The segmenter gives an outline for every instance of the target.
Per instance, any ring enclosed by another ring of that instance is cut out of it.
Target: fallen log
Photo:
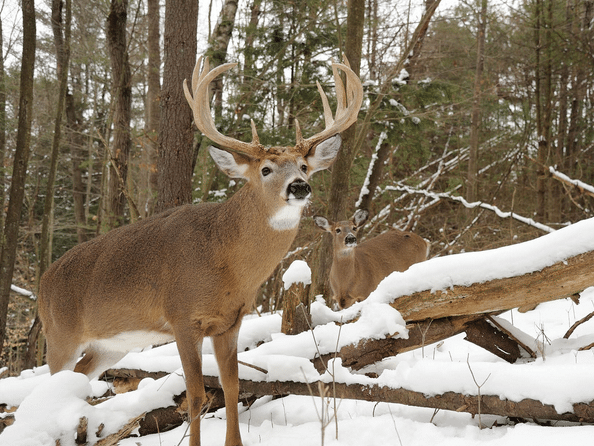
[[[374,385],[367,385],[335,383],[324,385],[329,387],[328,393],[330,396],[335,388],[335,397],[341,399],[353,399],[377,402],[395,403],[414,406],[469,413],[473,415],[479,414],[478,397],[474,395],[465,395],[454,392],[447,392],[443,394],[432,396],[427,396],[419,392],[400,388],[396,389]],[[594,423],[594,401],[577,403],[573,404],[573,413],[558,413],[552,405],[544,404],[538,400],[527,399],[517,402],[502,399],[495,395],[481,395],[481,413],[514,418],[533,420],[548,420],[587,423]],[[256,396],[312,395],[310,389],[317,389],[318,383],[278,382],[257,382],[241,379],[240,384],[240,391],[244,394],[249,394]],[[220,388],[218,377],[204,376],[205,385],[210,388]]]
[[[424,347],[456,335],[465,331],[468,325],[475,321],[482,319],[485,315],[471,315],[469,316],[449,317],[433,320],[421,321],[407,325],[408,333],[408,338],[364,339],[357,343],[344,346],[337,352],[324,355],[313,359],[314,366],[321,373],[326,370],[326,365],[330,359],[341,358],[343,366],[357,370],[388,357]]]
[[[589,287],[594,285],[594,250],[573,257],[540,270],[519,276],[492,280],[467,286],[454,285],[446,291],[439,290],[434,292],[427,290],[396,298],[391,305],[398,310],[407,322],[420,321],[455,316],[501,312],[524,306],[528,306],[573,296]]]

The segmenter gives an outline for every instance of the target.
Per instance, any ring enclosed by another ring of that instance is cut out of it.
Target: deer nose
[[[289,184],[287,191],[289,198],[304,199],[308,197],[311,193],[311,188],[309,184],[302,180],[298,180]]]
[[[348,234],[345,238],[345,244],[347,247],[351,247],[356,245],[357,241],[356,237],[352,234]]]

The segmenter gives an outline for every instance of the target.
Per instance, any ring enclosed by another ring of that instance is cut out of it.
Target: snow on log
[[[322,384],[328,388],[327,395],[342,399],[355,399],[369,401],[380,401],[384,402],[470,413],[474,415],[479,413],[478,397],[466,395],[454,392],[448,392],[438,395],[428,396],[420,392],[400,388],[396,389],[377,385],[345,384],[338,383]],[[548,420],[559,420],[573,422],[594,423],[594,402],[573,404],[573,412],[558,413],[552,405],[531,399],[524,399],[518,402],[507,400],[495,395],[481,395],[480,413],[525,419]],[[257,382],[241,379],[240,384],[240,391],[245,394],[251,394],[255,396],[272,395],[276,396],[291,395],[312,395],[312,389],[318,389],[318,383],[278,382]],[[208,388],[221,388],[217,377],[204,376],[205,384]]]
[[[572,296],[594,285],[594,251],[583,253],[540,270],[514,277],[497,279],[465,286],[454,285],[448,290],[425,291],[417,292],[407,296],[398,297],[391,305],[398,310],[406,321],[416,321],[474,314],[498,312]]]
[[[357,305],[372,303],[389,303],[398,310],[406,321],[410,322],[447,317],[498,312],[568,297],[594,285],[594,271],[591,266],[594,260],[594,217],[530,241],[487,251],[466,253],[434,258],[412,266],[405,272],[396,272],[385,278],[367,300]]]

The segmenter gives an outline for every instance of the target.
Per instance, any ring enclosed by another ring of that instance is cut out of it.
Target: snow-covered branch
[[[499,209],[497,206],[478,201],[470,203],[461,196],[456,196],[446,192],[432,192],[403,185],[391,186],[386,189],[405,192],[409,194],[419,194],[424,195],[430,198],[439,199],[447,199],[459,202],[468,209],[477,208],[477,207],[495,212],[500,218],[512,218],[516,220],[539,229],[545,232],[550,233],[555,231],[555,229],[526,217],[521,216],[513,212],[505,212]]]
[[[594,197],[594,187],[590,185],[579,180],[573,179],[555,169],[553,166],[549,166],[549,171],[554,178],[564,183],[569,184],[576,187],[582,192],[590,196]]]

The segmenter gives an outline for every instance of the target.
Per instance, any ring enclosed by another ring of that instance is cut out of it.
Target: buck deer
[[[333,262],[330,273],[330,282],[333,298],[338,304],[340,308],[346,308],[367,298],[371,292],[375,290],[380,282],[391,273],[395,271],[405,271],[413,264],[426,260],[429,253],[429,244],[422,238],[414,233],[400,231],[394,229],[358,244],[356,235],[358,230],[367,220],[369,213],[365,210],[357,210],[351,221],[344,221],[333,223],[321,216],[315,216],[314,221],[317,226],[333,235]]]
[[[253,306],[257,291],[288,251],[296,235],[302,211],[309,201],[311,189],[307,181],[313,173],[331,166],[341,144],[340,133],[356,121],[363,96],[360,80],[346,64],[332,63],[338,103],[334,119],[326,96],[318,83],[324,110],[325,130],[304,140],[296,121],[296,145],[292,147],[265,147],[260,144],[255,126],[252,120],[252,142],[246,143],[223,135],[216,130],[210,111],[208,89],[211,80],[237,64],[224,64],[210,71],[207,58],[201,71],[201,57],[193,72],[191,93],[185,81],[183,87],[198,129],[221,148],[209,147],[210,153],[219,168],[229,176],[246,180],[246,184],[225,203],[180,206],[130,225],[118,228],[70,250],[50,267],[40,280],[39,311],[47,340],[47,360],[52,374],[67,368],[94,377],[121,359],[130,349],[176,339],[186,380],[189,405],[191,446],[200,445],[200,414],[205,398],[201,361],[201,346],[204,337],[212,337],[227,409],[226,446],[241,445],[238,418],[238,377],[237,338],[242,318]],[[346,74],[346,89],[339,76],[339,69]]]

